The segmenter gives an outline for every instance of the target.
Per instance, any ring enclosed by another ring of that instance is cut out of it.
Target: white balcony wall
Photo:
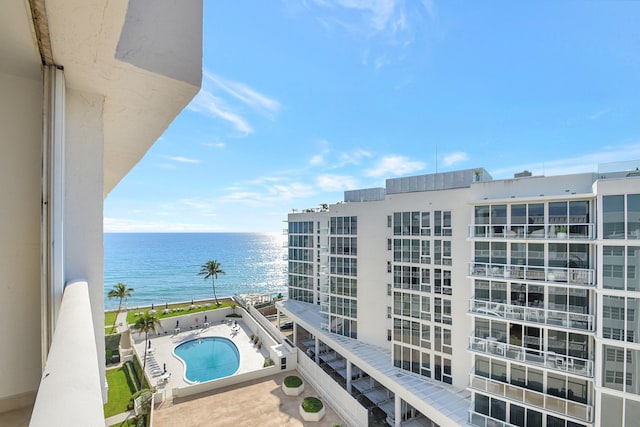
[[[2,284],[0,288],[0,300],[4,303],[0,315],[3,344],[0,354],[0,412],[32,404],[39,381],[41,371],[40,330],[40,197],[42,118],[42,82],[39,71],[39,63],[34,59],[35,77],[5,73],[5,64],[0,65],[0,151],[0,252],[0,271],[2,275]]]

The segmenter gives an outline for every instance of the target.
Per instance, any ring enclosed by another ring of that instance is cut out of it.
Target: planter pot
[[[324,404],[320,411],[314,413],[310,412],[306,412],[300,404],[299,411],[300,415],[304,421],[311,422],[316,422],[321,420],[325,413],[325,407]]]
[[[567,237],[567,233],[565,232],[557,232],[556,234],[556,238],[559,239],[566,239]]]
[[[297,396],[301,394],[304,390],[304,383],[297,387],[287,387],[283,381],[282,386],[282,390],[286,396]]]

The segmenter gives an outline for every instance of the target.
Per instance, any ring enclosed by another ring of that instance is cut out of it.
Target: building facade
[[[289,300],[280,304],[280,310],[294,320],[294,341],[317,363],[369,410],[370,418],[381,425],[444,425],[577,427],[582,426],[631,426],[640,414],[640,400],[638,360],[640,356],[640,269],[640,162],[602,165],[599,172],[537,178],[525,173],[511,179],[494,180],[483,168],[387,180],[385,188],[347,191],[343,202],[320,209],[288,214]],[[305,252],[296,252],[296,230],[305,229]],[[298,263],[305,263],[305,280],[300,282]]]

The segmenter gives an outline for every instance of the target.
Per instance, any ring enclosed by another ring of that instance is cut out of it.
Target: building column
[[[346,363],[346,388],[347,392],[351,393],[352,389],[351,390],[352,372],[352,363],[347,358]]]
[[[401,407],[402,400],[397,393],[396,395],[395,393],[395,398],[394,423],[394,427],[401,427],[401,422],[402,418]]]
[[[320,341],[318,337],[316,335],[315,340],[315,363],[319,365],[320,361],[319,357],[320,349]]]
[[[293,336],[292,334],[294,345],[296,346],[298,345],[297,332],[297,325],[294,321],[293,326]],[[280,327],[279,323],[278,321],[278,324]]]

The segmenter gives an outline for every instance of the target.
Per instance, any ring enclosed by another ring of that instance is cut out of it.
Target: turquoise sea
[[[283,259],[287,251],[284,246],[285,238],[282,234],[270,233],[104,233],[104,269],[105,309],[117,308],[118,300],[108,300],[107,294],[117,282],[122,282],[135,289],[127,303],[130,308],[153,304],[163,304],[167,302],[180,302],[213,297],[211,279],[206,281],[198,274],[202,264],[209,260],[217,260],[226,274],[220,275],[216,281],[216,290],[218,297],[229,296],[239,293],[264,292],[268,291],[285,292],[287,262]]]

